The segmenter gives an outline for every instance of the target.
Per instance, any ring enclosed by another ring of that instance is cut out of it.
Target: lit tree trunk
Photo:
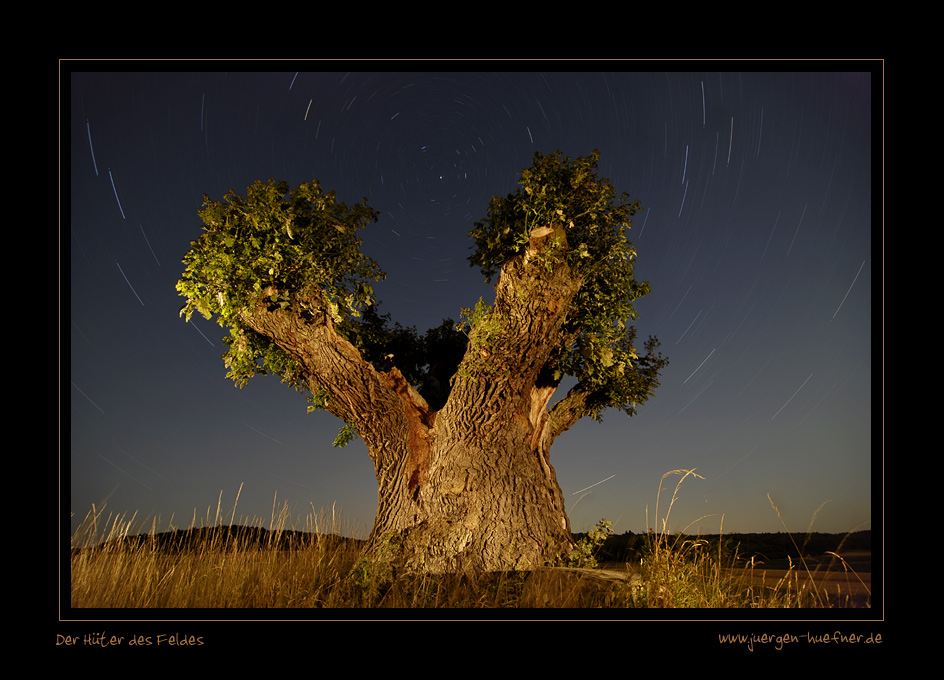
[[[581,282],[559,254],[567,251],[564,229],[558,226],[532,230],[529,248],[503,265],[493,307],[471,325],[467,352],[455,375],[447,402],[435,412],[397,369],[380,373],[336,330],[329,312],[299,313],[298,309],[325,309],[317,291],[308,291],[308,299],[283,309],[262,299],[242,318],[250,328],[269,338],[299,363],[313,394],[321,390],[328,394],[325,409],[352,425],[366,445],[375,467],[378,486],[378,512],[367,550],[392,556],[392,563],[409,571],[438,572],[472,569],[478,570],[529,569],[567,555],[572,544],[570,525],[549,453],[555,437],[579,419],[581,394],[579,385],[550,412],[547,407],[557,385],[547,368],[560,344],[560,331]]]

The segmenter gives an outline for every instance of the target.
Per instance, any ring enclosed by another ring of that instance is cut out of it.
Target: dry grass
[[[347,583],[360,555],[356,542],[339,538],[344,533],[337,513],[311,513],[298,531],[289,526],[288,506],[272,514],[269,531],[261,531],[261,520],[235,522],[235,504],[228,524],[224,524],[218,503],[216,516],[198,526],[194,518],[187,531],[158,533],[156,520],[148,532],[135,532],[135,518],[104,516],[103,510],[92,509],[73,537],[71,563],[71,606],[106,608],[159,608],[296,607],[307,608],[348,606],[349,600],[341,585]],[[168,543],[168,536],[176,536],[180,544]],[[285,548],[289,538],[298,538],[289,549]]]
[[[699,476],[688,470],[675,470],[662,477],[681,475],[657,533],[651,534],[648,553],[635,574],[631,571],[549,568],[526,572],[411,576],[393,574],[386,566],[361,557],[360,542],[339,538],[346,533],[337,513],[311,513],[297,530],[290,523],[288,508],[274,509],[266,532],[260,520],[236,522],[235,503],[227,524],[219,506],[198,527],[194,518],[188,530],[175,536],[201,534],[200,542],[167,546],[167,533],[159,533],[156,519],[143,532],[133,518],[106,516],[94,507],[73,537],[71,564],[71,607],[76,608],[470,608],[758,608],[864,606],[829,591],[804,562],[773,578],[752,564],[746,569],[733,568],[735,556],[713,552],[705,540],[672,538],[667,531],[669,515],[684,480]],[[868,601],[868,585],[835,553],[847,581],[863,585]],[[660,497],[657,493],[656,514],[658,519]],[[289,538],[298,539],[286,549]]]
[[[722,551],[723,541],[719,540],[717,554],[709,550],[708,542],[699,538],[685,537],[685,529],[671,536],[668,531],[668,520],[683,483],[688,477],[701,478],[692,470],[679,469],[665,473],[662,482],[672,475],[680,476],[664,516],[659,520],[659,507],[662,483],[656,498],[656,516],[663,528],[649,536],[648,556],[640,564],[641,581],[639,605],[649,607],[690,608],[821,608],[870,606],[871,593],[869,583],[858,575],[838,553],[830,553],[843,567],[843,578],[837,579],[836,574],[817,565],[811,567],[804,557],[784,570],[768,570],[751,560],[746,568],[740,567],[737,552],[725,555]],[[799,555],[805,554],[788,530],[788,534]],[[817,510],[807,530],[807,537],[811,534]],[[782,516],[771,500],[771,505],[783,524]],[[720,529],[723,536],[723,516]],[[688,525],[696,524],[703,516]]]

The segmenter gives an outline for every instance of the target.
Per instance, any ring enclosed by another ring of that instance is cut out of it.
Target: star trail
[[[873,255],[873,183],[872,63],[839,63],[833,73],[742,71],[734,61],[729,72],[647,72],[648,62],[616,62],[623,71],[599,73],[591,61],[541,72],[515,71],[515,63],[456,63],[471,71],[363,71],[335,72],[333,62],[261,63],[265,71],[187,72],[71,72],[63,75],[63,155],[69,154],[68,228],[62,227],[62,249],[68,248],[69,324],[69,454],[60,451],[75,523],[95,504],[113,512],[186,527],[198,508],[239,497],[237,517],[269,519],[275,498],[301,517],[313,508],[338,508],[351,534],[367,535],[377,508],[373,465],[359,439],[342,449],[331,448],[341,422],[323,412],[307,414],[305,399],[270,377],[236,390],[222,362],[224,329],[197,316],[187,325],[177,315],[183,302],[175,288],[190,241],[200,237],[203,194],[219,200],[230,188],[242,193],[255,179],[318,180],[350,205],[365,197],[382,217],[362,233],[364,250],[388,273],[376,294],[393,321],[425,331],[495,292],[468,263],[472,224],[485,216],[490,196],[509,194],[536,151],[577,156],[600,150],[600,174],[642,204],[629,236],[638,253],[636,277],[651,283],[652,294],[637,302],[639,338],[658,336],[670,361],[655,395],[632,419],[609,411],[601,424],[586,419],[559,438],[550,453],[577,532],[606,517],[616,532],[643,532],[664,472],[696,468],[672,511],[675,528],[708,533],[727,532],[783,531],[769,494],[790,530],[804,532],[819,507],[814,530],[836,533],[872,527],[881,446],[873,452],[872,276],[881,263]]]

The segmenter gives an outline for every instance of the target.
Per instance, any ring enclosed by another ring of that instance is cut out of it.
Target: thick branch
[[[589,395],[583,385],[579,383],[569,390],[567,394],[554,405],[549,414],[549,435],[552,440],[571,427],[580,419],[587,414],[587,400]]]
[[[489,317],[471,329],[469,347],[456,375],[455,385],[446,408],[474,403],[477,410],[494,416],[486,422],[503,428],[515,414],[522,416],[536,426],[539,420],[535,407],[542,411],[553,391],[543,372],[559,345],[560,331],[566,319],[571,302],[580,288],[581,280],[566,262],[567,243],[565,229],[560,225],[535,229],[525,252],[507,261],[502,268],[496,288],[496,298]],[[485,382],[489,387],[484,390],[473,387],[475,381]],[[475,402],[468,401],[473,394]]]
[[[367,446],[379,472],[396,464],[394,449],[389,444],[391,431],[406,433],[408,414],[425,412],[428,408],[420,395],[405,382],[397,369],[384,373],[376,371],[349,341],[338,334],[331,318],[323,309],[316,291],[303,300],[309,304],[296,304],[286,310],[270,303],[263,297],[241,315],[244,322],[255,331],[271,340],[299,364],[313,394],[324,388],[328,396],[324,409],[353,426]]]

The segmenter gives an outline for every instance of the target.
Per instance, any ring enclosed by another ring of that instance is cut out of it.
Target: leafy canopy
[[[555,381],[566,375],[577,377],[587,395],[587,412],[598,420],[604,408],[614,406],[632,415],[637,405],[645,401],[657,384],[656,376],[667,360],[653,354],[659,342],[651,337],[645,346],[648,354],[641,358],[634,347],[636,330],[626,323],[638,317],[633,302],[651,291],[648,282],[637,282],[634,276],[635,251],[626,235],[640,206],[638,201],[630,201],[628,193],[617,195],[610,181],[597,176],[599,153],[594,150],[589,156],[570,159],[558,152],[548,155],[536,153],[531,167],[522,172],[517,192],[491,199],[486,218],[475,225],[471,233],[477,247],[469,259],[490,280],[507,260],[525,251],[533,229],[557,224],[565,227],[566,251],[561,243],[558,256],[565,259],[582,282],[564,326],[553,371]]]
[[[357,232],[380,216],[363,201],[350,207],[338,201],[333,191],[325,193],[316,179],[291,190],[285,181],[265,183],[256,180],[243,197],[230,190],[220,202],[206,197],[199,213],[205,230],[182,261],[187,266],[176,288],[187,301],[180,312],[188,321],[195,310],[230,331],[224,361],[234,382],[242,388],[253,375],[274,373],[301,392],[313,388],[296,363],[270,340],[248,328],[242,317],[262,297],[268,304],[312,314],[329,313],[339,329],[378,370],[390,370],[394,363],[435,408],[444,404],[449,382],[464,353],[467,339],[449,320],[420,337],[414,329],[388,325],[389,318],[376,313],[372,283],[386,277],[375,261],[361,253]],[[564,258],[582,283],[567,316],[549,371],[557,383],[566,375],[576,377],[583,394],[583,412],[599,419],[604,408],[617,407],[631,415],[658,384],[658,372],[668,361],[654,354],[658,341],[650,337],[643,357],[634,348],[635,328],[626,324],[637,317],[633,302],[651,291],[648,283],[636,281],[633,272],[636,252],[625,235],[640,205],[597,175],[599,152],[570,160],[558,151],[551,155],[535,154],[531,167],[522,171],[517,193],[491,198],[486,217],[470,231],[476,247],[469,259],[490,281],[506,261],[524,252],[534,228],[562,225],[567,239],[554,242],[530,265],[552,267]],[[314,408],[324,407],[324,391],[308,394]]]
[[[414,327],[391,326],[389,316],[378,313],[371,283],[385,278],[378,265],[360,252],[358,231],[377,219],[378,213],[367,206],[366,201],[350,207],[336,200],[334,192],[324,193],[318,181],[308,182],[290,191],[287,183],[270,180],[266,185],[259,181],[248,187],[245,199],[231,190],[218,202],[205,196],[200,214],[205,231],[183,259],[186,269],[176,288],[188,300],[179,313],[189,321],[195,310],[208,319],[215,315],[217,323],[230,331],[224,363],[230,369],[227,375],[241,388],[255,375],[276,374],[299,391],[308,392],[311,411],[326,406],[326,392],[313,388],[307,376],[302,376],[298,365],[272,341],[250,329],[240,316],[262,296],[269,304],[315,314],[327,309],[340,332],[380,371],[390,371],[395,364],[435,409],[441,406],[448,395],[449,381],[465,351],[466,337],[455,330],[451,319],[419,336]],[[350,439],[350,426],[345,426],[336,444]]]
[[[286,182],[270,180],[266,185],[259,181],[248,187],[245,198],[230,190],[221,202],[205,197],[199,214],[204,224],[204,232],[183,259],[186,269],[176,288],[188,300],[180,312],[188,321],[195,310],[208,319],[215,314],[220,327],[230,327],[230,337],[225,340],[229,349],[223,360],[230,369],[229,376],[241,387],[255,374],[275,373],[300,390],[308,387],[293,361],[269,340],[249,329],[240,316],[261,296],[284,309],[295,305],[312,314],[327,310],[338,324],[374,302],[372,282],[385,278],[377,263],[360,252],[359,230],[378,219],[378,213],[367,206],[366,199],[352,207],[338,201],[333,191],[325,193],[317,181],[306,182],[291,190]]]
[[[421,336],[414,327],[403,327],[399,322],[391,326],[389,315],[380,315],[374,305],[367,308],[361,318],[348,318],[338,329],[378,371],[388,371],[396,367],[408,382],[419,391],[432,409],[437,410],[444,405],[451,388],[450,380],[463,358],[468,342],[466,335],[458,330],[452,319],[444,319],[440,326],[428,330]]]

